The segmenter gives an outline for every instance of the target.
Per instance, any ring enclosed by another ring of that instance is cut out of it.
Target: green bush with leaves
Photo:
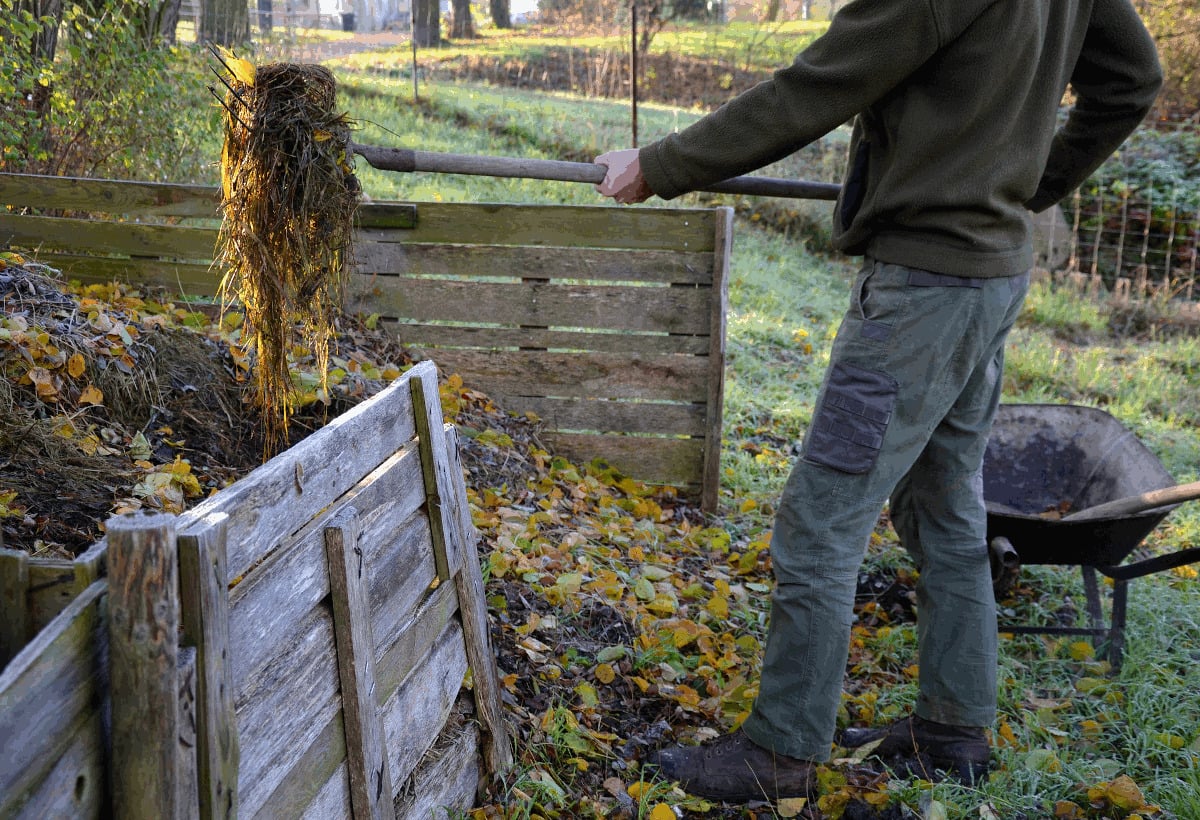
[[[0,61],[0,170],[66,176],[100,176],[193,182],[211,175],[196,158],[213,153],[198,146],[218,133],[215,108],[208,104],[201,57],[187,49],[165,44],[159,37],[146,35],[139,4],[115,0],[64,4],[61,17],[34,17],[20,0],[0,0],[4,40],[12,44]]]

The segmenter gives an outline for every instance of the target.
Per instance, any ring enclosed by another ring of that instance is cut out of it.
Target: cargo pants
[[[982,459],[1000,396],[1005,339],[1019,312],[1028,287],[1028,275],[976,279],[947,276],[868,259],[856,280],[849,308],[836,336],[814,417],[781,498],[770,551],[776,581],[758,697],[742,728],[755,743],[790,757],[819,761],[829,758],[846,666],[857,577],[873,527],[888,497],[892,522],[918,570],[919,694],[914,713],[926,719],[961,726],[988,726],[995,720],[997,631],[982,494]]]

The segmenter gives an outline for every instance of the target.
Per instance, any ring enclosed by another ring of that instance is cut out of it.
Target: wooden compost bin
[[[512,759],[501,713],[495,661],[489,643],[476,533],[471,524],[453,428],[442,426],[436,367],[424,361],[387,388],[182,516],[136,514],[110,518],[106,540],[89,553],[108,571],[89,585],[0,672],[0,817],[114,817],[153,820],[181,817],[427,818],[470,809],[486,774],[503,769]]]
[[[349,289],[351,310],[379,315],[415,355],[435,358],[447,373],[459,373],[468,386],[484,391],[510,412],[535,414],[544,422],[544,442],[555,452],[584,463],[600,457],[632,477],[677,486],[713,511],[718,500],[728,270],[733,210],[522,205],[368,203],[359,208],[357,262]],[[120,280],[161,285],[188,295],[213,295],[219,278],[210,268],[217,227],[216,188],[0,174],[0,203],[14,210],[0,214],[0,243],[35,250],[38,260],[84,281]],[[68,216],[24,215],[27,208]]]

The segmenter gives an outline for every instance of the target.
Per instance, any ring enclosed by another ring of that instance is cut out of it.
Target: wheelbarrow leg
[[[1082,565],[1081,569],[1085,590],[1090,625],[1097,635],[1102,635],[1107,632],[1106,646],[1099,655],[1108,660],[1114,673],[1119,672],[1122,662],[1128,591],[1128,580],[1114,578],[1111,626],[1106,626],[1104,618],[1096,568],[1089,565]]]

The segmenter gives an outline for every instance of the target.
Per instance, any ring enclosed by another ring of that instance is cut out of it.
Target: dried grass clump
[[[346,114],[335,114],[336,86],[332,73],[322,66],[286,64],[253,65],[227,54],[220,58],[225,68],[225,138],[222,158],[223,222],[218,241],[217,263],[225,268],[221,284],[222,300],[240,302],[246,317],[245,346],[253,352],[255,397],[264,418],[266,456],[286,442],[294,392],[287,361],[288,347],[295,342],[311,350],[324,374],[344,292],[346,264],[351,248],[353,218],[361,190],[351,167],[350,121]]]

